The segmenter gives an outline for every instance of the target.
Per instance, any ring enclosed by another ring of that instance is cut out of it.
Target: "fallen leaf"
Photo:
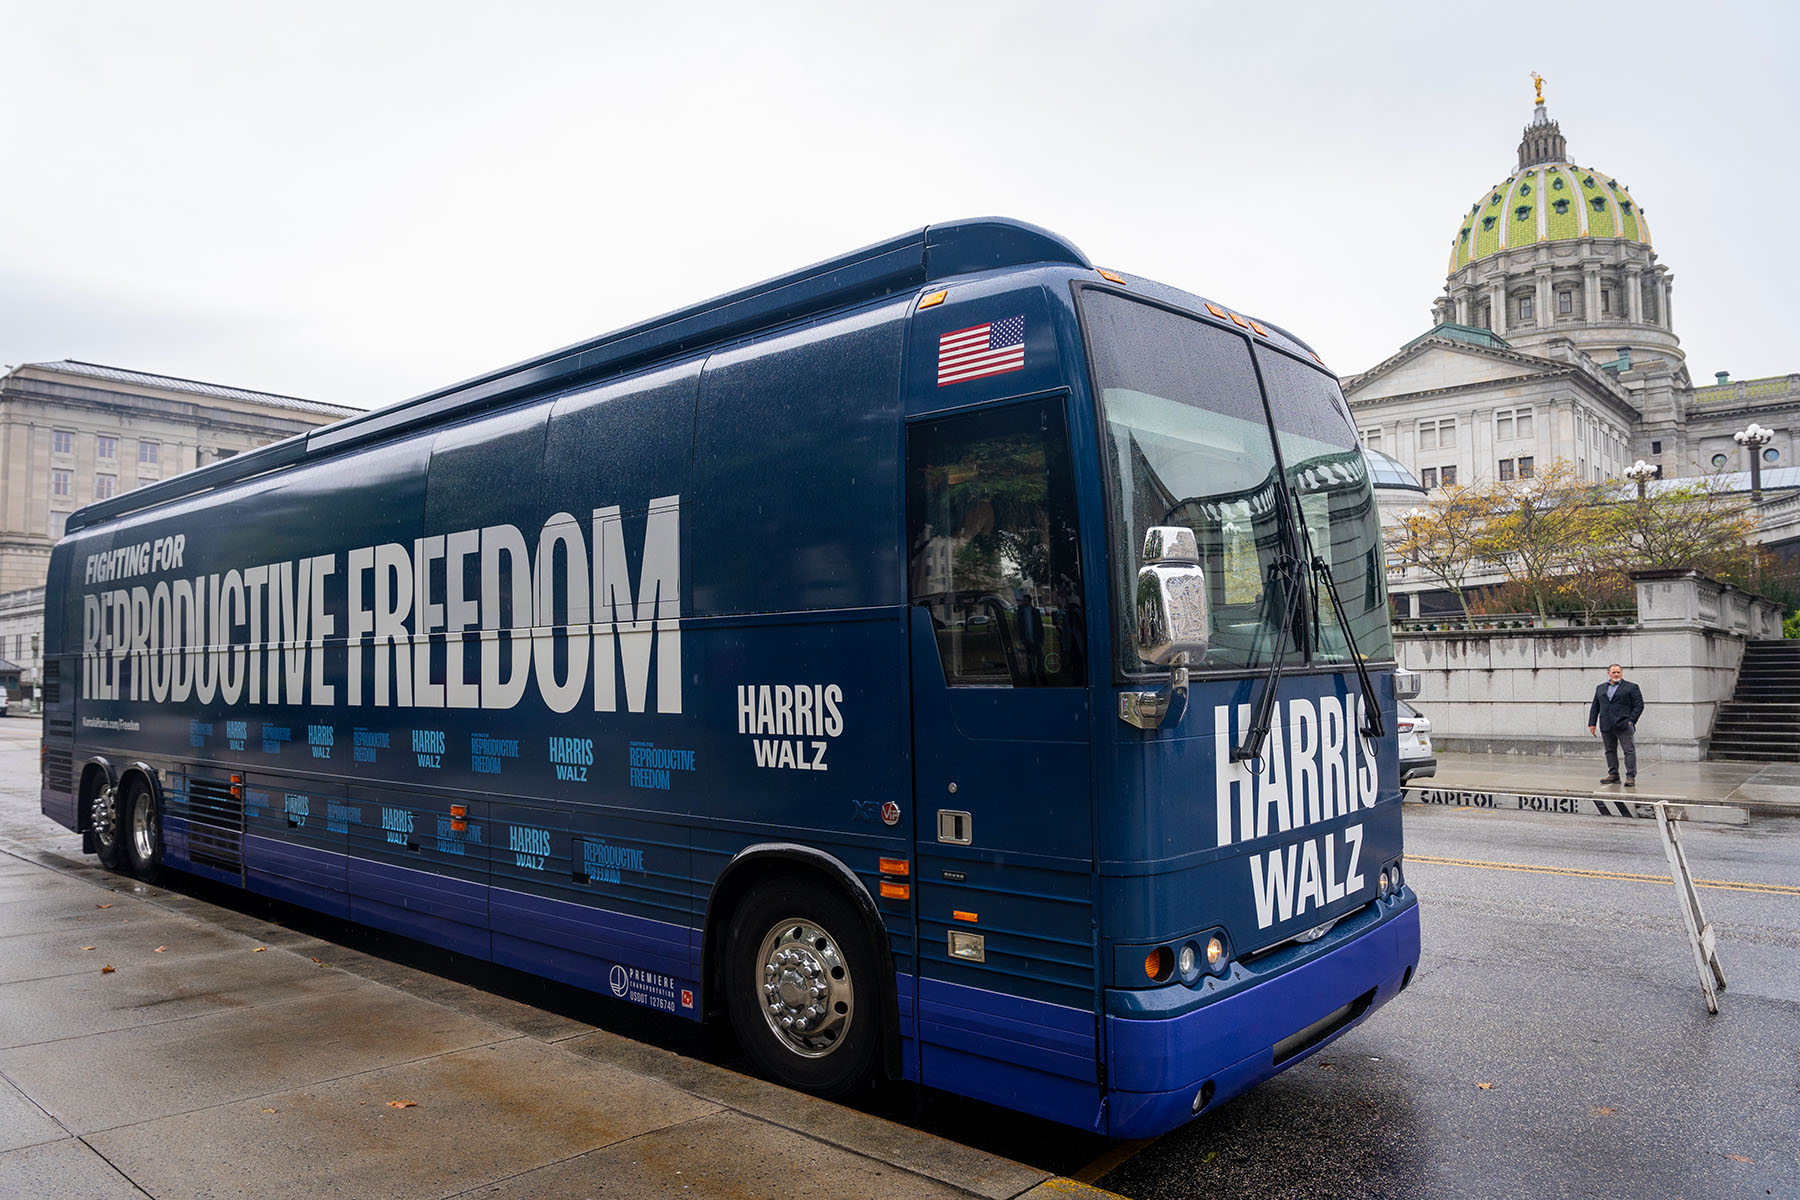
[[[153,953],[161,953],[166,951],[166,945],[158,946],[159,947],[154,948]]]
[[[1615,1115],[1616,1110],[1612,1107],[1606,1106],[1594,1106],[1590,1108],[1591,1115],[1602,1116],[1608,1116]]]
[[[91,945],[81,947],[82,950],[87,951],[91,951],[97,948],[93,945]]]
[[[410,1100],[393,1100],[387,1102],[387,1106],[391,1108],[400,1109],[408,1108],[417,1106],[417,1102]]]
[[[109,909],[114,906],[110,903],[106,903],[104,904],[98,904],[96,908],[103,909]]]
[[[1754,1165],[1754,1160],[1744,1156],[1733,1154],[1724,1155],[1728,1160],[1740,1163]]]
[[[111,973],[115,973],[115,968],[109,964],[102,967],[102,974]]]
[[[1493,1086],[1490,1082],[1476,1082],[1476,1088],[1483,1090],[1491,1090]]]
[[[277,1112],[275,1108],[263,1107],[260,1111],[266,1114],[272,1114]]]
[[[1321,1060],[1318,1065],[1319,1065],[1320,1069],[1333,1069],[1334,1065],[1332,1062]]]
[[[253,950],[253,953],[260,953],[265,952],[268,948],[265,946],[259,946]]]

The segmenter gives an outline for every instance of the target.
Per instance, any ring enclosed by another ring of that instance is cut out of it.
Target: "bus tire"
[[[876,954],[867,926],[841,897],[818,883],[788,875],[753,889],[732,915],[728,936],[726,991],[729,1016],[743,1050],[764,1074],[787,1086],[832,1100],[849,1095],[872,1076],[881,1042],[880,988],[875,977]]]
[[[123,831],[124,824],[116,786],[103,780],[89,798],[89,824],[96,856],[101,865],[109,870],[118,871],[124,867],[126,859]]]
[[[126,791],[126,799],[122,807],[123,824],[122,829],[126,860],[132,874],[143,883],[154,883],[161,873],[163,865],[163,837],[161,808],[154,789],[140,777],[133,779]]]

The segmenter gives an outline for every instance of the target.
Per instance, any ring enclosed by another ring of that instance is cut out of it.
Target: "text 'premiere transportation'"
[[[1395,669],[1371,481],[1337,382],[1305,345],[1276,327],[1172,288],[1094,268],[1072,244],[1033,226],[995,218],[932,226],[675,313],[91,505],[71,517],[48,577],[42,806],[111,867],[147,878],[173,868],[691,1019],[723,1013],[759,1069],[790,1086],[837,1097],[875,1077],[903,1078],[1122,1138],[1166,1131],[1300,1060],[1399,993],[1420,958],[1418,904],[1403,878],[1395,703],[1417,677]]]

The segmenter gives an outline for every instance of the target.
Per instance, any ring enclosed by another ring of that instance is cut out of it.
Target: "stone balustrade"
[[[1598,742],[1586,733],[1588,706],[1610,663],[1617,661],[1644,692],[1647,707],[1638,734],[1639,755],[1647,761],[1694,761],[1704,758],[1718,704],[1732,695],[1747,640],[1781,637],[1781,606],[1692,571],[1647,571],[1634,574],[1638,604],[1636,622],[1612,626],[1404,632],[1395,635],[1400,662],[1425,676],[1417,706],[1431,718],[1437,747],[1457,751],[1598,755]]]

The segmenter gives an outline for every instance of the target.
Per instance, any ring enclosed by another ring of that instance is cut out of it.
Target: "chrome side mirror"
[[[1210,629],[1210,613],[1206,581],[1193,532],[1189,528],[1160,526],[1147,529],[1134,598],[1137,652],[1143,661],[1171,668],[1170,684],[1153,690],[1120,693],[1120,719],[1145,730],[1179,723],[1187,705],[1189,659],[1206,654]]]
[[[1410,700],[1417,698],[1422,692],[1422,674],[1402,667],[1397,667],[1393,674],[1394,693],[1397,699]]]
[[[1205,578],[1193,532],[1185,527],[1151,527],[1147,532],[1135,592],[1137,651],[1142,660],[1159,665],[1184,665],[1190,656],[1205,656],[1210,630],[1210,611]]]

